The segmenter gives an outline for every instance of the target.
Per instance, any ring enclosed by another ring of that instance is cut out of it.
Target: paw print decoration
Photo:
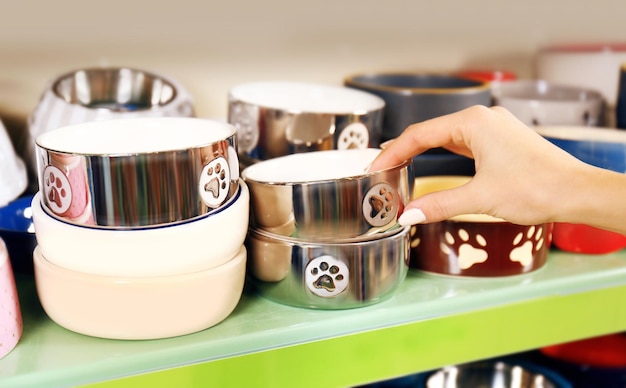
[[[458,259],[458,265],[460,269],[465,270],[470,268],[475,265],[487,262],[490,256],[488,244],[488,239],[479,233],[471,234],[465,229],[461,228],[455,233],[446,231],[440,247],[442,252],[449,257],[455,252]],[[515,235],[512,242],[512,248],[506,258],[511,262],[518,263],[523,267],[532,265],[535,253],[539,251],[544,246],[543,227],[530,226],[526,232],[520,232]]]
[[[365,219],[371,226],[378,227],[387,225],[395,220],[399,209],[399,198],[396,192],[390,184],[382,182],[375,185],[370,188],[364,197],[363,204],[362,202],[363,215]]]
[[[368,147],[369,143],[369,132],[367,128],[364,124],[360,123],[352,123],[345,127],[340,134],[338,140],[337,145],[337,149],[341,150],[352,149],[364,149]]]
[[[349,269],[345,263],[329,255],[323,255],[311,260],[305,268],[305,283],[307,288],[315,295],[326,298],[334,297],[342,293],[347,289],[349,282]]]
[[[47,165],[43,172],[43,192],[47,206],[56,214],[59,215],[63,214],[70,208],[72,201],[72,189],[68,178],[62,170],[52,165]]]
[[[202,170],[199,182],[198,188],[201,199],[209,208],[217,208],[226,200],[230,187],[231,174],[228,162],[224,157],[219,156],[207,164]]]

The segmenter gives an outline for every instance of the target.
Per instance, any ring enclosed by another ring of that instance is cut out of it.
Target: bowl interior
[[[624,131],[612,128],[593,128],[581,126],[537,126],[533,128],[541,135],[547,138],[580,142],[601,143],[616,143],[626,145],[626,131]]]
[[[365,114],[369,111],[383,109],[385,103],[381,98],[369,93],[345,87],[294,82],[257,82],[235,86],[230,92],[231,98],[262,107],[286,110],[295,113],[319,113],[342,114],[346,113]]]
[[[53,151],[78,154],[103,155],[108,156],[186,150],[211,144],[234,135],[236,130],[232,125],[222,122],[196,118],[176,117],[161,117],[157,118],[141,117],[134,118],[87,122],[63,127],[45,133],[36,138],[36,142],[39,147]]]
[[[453,189],[467,183],[473,177],[467,176],[437,176],[419,177],[414,180],[413,194],[413,198],[417,198],[426,194],[439,191]],[[462,214],[449,219],[453,221],[486,223],[507,222],[502,219],[483,214]]]
[[[354,178],[367,175],[364,171],[379,153],[380,149],[363,149],[361,150],[332,150],[294,154],[271,159],[257,163],[246,168],[242,173],[243,179],[266,183],[286,184]]]
[[[95,109],[106,109],[120,112],[150,109],[151,107],[164,105],[172,101],[176,95],[176,88],[168,81],[158,76],[138,70],[126,68],[104,68],[100,69],[88,69],[77,71],[60,78],[52,87],[53,91],[61,98],[69,103],[76,104]]]

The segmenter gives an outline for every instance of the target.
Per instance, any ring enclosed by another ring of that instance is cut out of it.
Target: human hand
[[[567,200],[580,185],[577,181],[588,175],[590,167],[546,140],[502,107],[473,106],[459,112],[411,125],[385,148],[368,169],[374,171],[392,166],[432,148],[442,147],[475,160],[476,174],[468,183],[460,187],[428,194],[414,200],[406,207],[398,222],[404,225],[426,222],[436,222],[461,214],[486,214],[520,224],[535,224],[567,219],[569,209],[574,206]]]

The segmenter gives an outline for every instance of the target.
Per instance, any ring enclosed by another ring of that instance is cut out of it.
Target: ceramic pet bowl
[[[618,97],[618,89],[621,65],[626,62],[626,43],[620,42],[574,43],[568,44],[553,45],[543,47],[537,52],[535,64],[537,78],[553,83],[597,90],[601,93],[606,102],[604,125],[614,128],[615,122],[615,109]]]
[[[143,117],[194,117],[193,101],[190,94],[175,80],[160,74],[126,67],[102,67],[81,69],[63,74],[52,79],[46,86],[37,105],[28,119],[28,138],[24,145],[23,154],[32,172],[36,177],[35,139],[41,134],[60,127],[85,122],[120,118]]]
[[[33,274],[32,253],[37,244],[32,217],[31,203],[34,196],[28,195],[19,198],[0,208],[0,237],[5,242],[14,272],[18,273]]]
[[[90,122],[63,127],[40,135],[35,141],[38,161],[38,175],[42,204],[49,214],[67,223],[114,229],[139,228],[178,223],[200,218],[216,210],[237,193],[239,166],[235,145],[237,131],[231,124],[197,118],[144,117]]]
[[[584,162],[598,167],[622,173],[626,172],[626,132],[609,128],[592,128],[573,126],[540,126],[535,128],[538,133],[551,142]],[[626,236],[621,234],[604,230],[583,224],[555,223],[554,227],[553,238],[554,245],[561,250],[578,253],[601,254],[614,252],[626,248]]]
[[[345,87],[293,82],[255,82],[236,86],[229,91],[228,121],[238,128],[238,150],[247,165],[259,160],[264,160],[295,153],[335,149],[361,149],[379,146],[383,117],[384,101],[377,96]]]
[[[12,350],[13,350],[21,338],[23,329],[22,318],[20,306],[15,282],[7,249],[2,239],[0,239],[0,359],[7,355]]]
[[[346,309],[367,306],[387,299],[392,296],[404,279],[408,270],[409,240],[409,227],[362,238],[338,240],[326,242],[313,242],[301,239],[286,237],[259,230],[250,230],[247,242],[249,253],[249,272],[251,281],[263,296],[278,303],[299,307],[319,309]]]
[[[604,99],[601,93],[593,89],[555,84],[542,80],[517,80],[504,82],[492,82],[491,86],[494,101],[494,105],[498,105],[507,109],[521,121],[530,126],[543,125],[565,125],[598,126],[602,125],[604,112]]]
[[[0,120],[0,207],[5,205],[19,196],[25,191],[28,181],[27,171],[25,163],[16,153],[11,140],[2,122]]]
[[[520,362],[492,360],[488,360],[453,366],[449,366],[433,372],[422,374],[414,386],[420,388],[475,388],[479,387],[490,388],[574,388],[571,384],[559,374],[547,368],[526,362]]]
[[[118,230],[77,226],[51,216],[45,211],[41,203],[41,193],[36,194],[32,203],[33,218],[37,240],[42,253],[54,264],[73,271],[109,276],[162,276],[192,272],[200,268],[215,267],[221,265],[232,257],[244,243],[248,227],[249,211],[249,192],[245,183],[240,182],[238,194],[231,199],[217,211],[188,222],[149,228]]]
[[[243,291],[246,263],[246,250],[243,246],[227,261],[221,265],[182,274],[147,277],[132,277],[89,274],[64,268],[53,263],[54,259],[43,256],[41,249],[36,248],[33,255],[37,292],[41,303],[48,316],[59,325],[75,332],[96,337],[133,340],[163,338],[183,335],[203,330],[215,325],[227,318],[237,305]]]
[[[351,75],[344,79],[344,84],[349,87],[369,92],[381,97],[385,102],[382,141],[398,137],[409,125],[444,115],[456,112],[474,105],[491,105],[491,94],[488,82],[472,80],[449,74],[440,74],[413,72],[383,72]]]
[[[365,173],[365,169],[379,153],[379,149],[359,150],[331,150],[289,155],[259,162],[243,170],[242,177],[251,189],[252,227],[285,236],[292,236],[307,239],[334,239],[353,238],[370,232],[375,229],[395,224],[398,216],[410,198],[409,178],[411,174],[409,160],[394,167],[378,172]]]
[[[552,224],[543,224],[527,226],[513,224],[490,216],[469,214],[457,216],[441,222],[413,226],[411,234],[411,268],[447,275],[484,277],[507,276],[527,273],[541,268],[546,262],[551,241]],[[471,177],[449,176],[415,178],[413,199],[431,192],[454,188],[466,183]]]

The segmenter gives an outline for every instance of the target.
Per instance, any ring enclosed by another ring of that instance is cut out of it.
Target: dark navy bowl
[[[540,135],[567,152],[586,163],[602,168],[622,173],[626,172],[626,131],[608,128],[573,126],[536,126],[535,129]]]
[[[34,274],[32,255],[37,244],[30,209],[33,195],[28,195],[19,198],[0,208],[0,236],[6,244],[10,259],[13,271],[17,273]]]

